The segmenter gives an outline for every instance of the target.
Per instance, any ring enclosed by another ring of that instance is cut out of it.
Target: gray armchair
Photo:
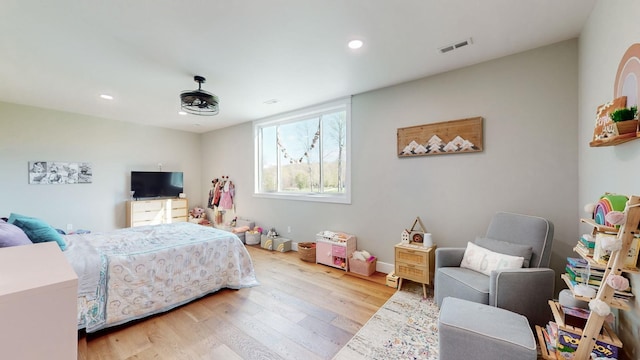
[[[443,299],[448,296],[503,308],[526,316],[531,326],[546,324],[550,318],[551,312],[548,306],[548,300],[553,298],[555,275],[554,271],[548,268],[554,231],[553,224],[549,221],[539,217],[503,212],[499,212],[492,219],[485,238],[475,240],[477,244],[495,252],[521,256],[516,253],[530,248],[531,254],[528,265],[525,257],[523,268],[492,271],[490,276],[460,266],[466,248],[437,248],[435,255],[435,276],[434,287],[436,303],[441,306]]]

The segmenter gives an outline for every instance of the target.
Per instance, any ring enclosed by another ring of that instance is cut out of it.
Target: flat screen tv
[[[178,197],[183,191],[183,172],[170,172],[148,171],[131,171],[131,189],[134,198]]]

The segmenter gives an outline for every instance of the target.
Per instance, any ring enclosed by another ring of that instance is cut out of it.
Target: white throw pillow
[[[460,267],[467,268],[484,274],[489,276],[493,270],[522,268],[524,257],[513,256],[497,253],[481,247],[471,242],[468,242]]]

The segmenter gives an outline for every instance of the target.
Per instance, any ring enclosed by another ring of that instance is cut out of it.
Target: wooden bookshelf
[[[593,227],[596,231],[600,232],[613,233],[617,234],[618,232],[618,228],[600,224],[596,223],[595,220],[586,218],[581,218],[580,221],[589,225]]]
[[[583,333],[583,329],[573,326],[565,324],[564,317],[565,315],[559,302],[551,300],[549,300],[549,304],[551,308],[553,314],[554,320],[558,326],[558,328],[571,333],[576,334],[581,336]],[[616,346],[619,348],[621,348],[623,344],[616,334],[611,328],[608,323],[604,322],[602,328],[600,332],[597,336],[597,340]]]
[[[636,196],[630,196],[625,206],[626,222],[619,227],[616,232],[618,238],[622,243],[621,249],[613,251],[605,268],[604,279],[611,274],[619,275],[624,271],[628,271],[624,267],[625,258],[631,247],[635,234],[640,224],[640,197]],[[580,333],[581,340],[575,353],[575,359],[587,359],[596,344],[596,338],[600,338],[601,334],[606,333],[616,339],[620,349],[622,344],[613,331],[609,331],[610,329],[605,320],[605,316],[592,311],[589,316],[584,329],[584,334]],[[613,298],[614,289],[604,280],[596,293],[594,300],[603,301],[611,306],[618,300]],[[592,221],[591,225],[596,227],[596,232],[602,226]],[[617,346],[616,342],[612,344]]]
[[[547,341],[543,334],[543,328],[537,325],[535,327],[537,336],[538,338],[538,344],[540,344],[540,354],[543,360],[557,360],[557,358],[554,353],[550,353],[547,348],[546,343],[547,345]]]
[[[593,298],[582,296],[575,294],[573,285],[570,278],[566,274],[562,274],[561,277],[569,288],[574,298],[575,299],[587,302],[591,301]],[[628,302],[622,299],[616,298],[614,297],[610,302],[610,306],[618,309],[627,310],[631,309]]]
[[[607,269],[607,265],[605,264],[598,263],[597,261],[593,259],[593,257],[589,255],[585,255],[579,248],[575,247],[573,249],[574,253],[575,252],[588,262],[590,267],[598,269],[605,270]],[[637,268],[639,267],[629,268],[623,267],[621,270],[622,272],[638,274],[640,273],[640,269]]]

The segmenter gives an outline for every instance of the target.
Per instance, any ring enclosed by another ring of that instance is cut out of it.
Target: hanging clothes
[[[212,187],[209,192],[208,203],[208,208],[209,208],[213,209],[215,205],[214,201],[215,189],[218,182],[219,182],[217,178],[216,178],[212,180]]]
[[[225,181],[225,183],[221,190],[220,208],[228,210],[233,208],[233,199],[235,195],[235,188],[234,184],[230,181]]]
[[[220,202],[221,196],[221,189],[223,181],[218,181],[215,186],[213,190],[214,194],[213,197],[213,205],[214,207],[218,207]]]

